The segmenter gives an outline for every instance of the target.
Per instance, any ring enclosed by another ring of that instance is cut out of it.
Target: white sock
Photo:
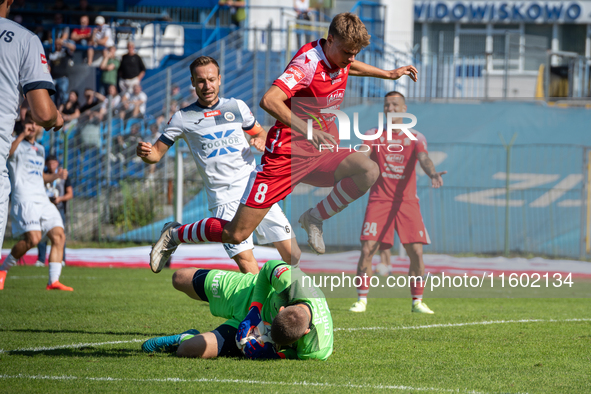
[[[363,301],[366,305],[367,303],[367,296],[358,296],[358,301]]]
[[[62,265],[61,262],[49,262],[49,282],[48,284],[50,285],[58,281],[61,274],[62,269]]]
[[[16,264],[18,260],[10,254],[9,254],[4,261],[2,265],[1,267],[0,265],[0,270],[4,271],[8,271],[12,266],[16,265]]]

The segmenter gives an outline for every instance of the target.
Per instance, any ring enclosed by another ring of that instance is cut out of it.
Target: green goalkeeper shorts
[[[245,274],[237,272],[218,270],[209,270],[203,280],[196,280],[197,277],[204,277],[198,273],[206,270],[198,270],[195,274],[193,283],[196,293],[205,295],[210,307],[210,312],[215,316],[230,319],[224,323],[237,328],[241,321],[246,317],[251,301],[257,276],[249,273]]]

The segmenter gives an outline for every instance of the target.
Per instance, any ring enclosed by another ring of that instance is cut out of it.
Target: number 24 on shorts
[[[259,203],[263,203],[265,200],[266,194],[268,190],[268,185],[264,183],[260,183],[258,187],[257,192],[254,197],[255,202]]]
[[[377,232],[377,223],[373,222],[365,222],[363,228],[363,235],[366,236],[372,234],[370,235],[376,236]],[[255,199],[256,201],[256,196]]]

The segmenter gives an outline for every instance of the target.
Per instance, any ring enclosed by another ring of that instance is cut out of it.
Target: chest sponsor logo
[[[240,151],[231,145],[241,145],[241,138],[237,136],[232,136],[232,133],[236,130],[232,129],[231,130],[221,131],[205,135],[202,136],[206,141],[203,142],[201,147],[205,154],[210,158]]]
[[[212,117],[221,115],[221,111],[219,110],[214,110],[216,111],[211,111],[204,113],[204,115],[207,119],[207,117]]]
[[[302,70],[295,66],[291,66],[278,78],[287,85],[290,90],[299,82],[303,79],[305,75]]]
[[[333,79],[334,79],[340,75],[341,75],[343,70],[341,69],[338,70],[338,71],[331,73],[329,73],[330,78]]]
[[[389,154],[387,155],[386,156],[386,161],[392,163],[396,163],[400,164],[404,163],[405,156],[400,154]]]
[[[331,105],[332,104],[336,101],[341,102],[344,97],[345,91],[345,89],[337,89],[329,94],[327,97],[327,105]]]

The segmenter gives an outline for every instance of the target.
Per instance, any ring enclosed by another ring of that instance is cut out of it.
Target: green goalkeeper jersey
[[[225,323],[237,327],[246,316],[253,302],[262,305],[261,315],[264,322],[272,323],[280,308],[303,302],[309,306],[312,314],[309,333],[290,346],[282,348],[279,352],[286,358],[295,359],[315,359],[326,360],[333,352],[333,326],[331,314],[322,291],[314,286],[310,277],[306,275],[299,269],[294,269],[283,261],[271,260],[266,263],[257,275],[223,271],[213,270],[208,274],[205,284],[205,291],[209,300],[211,313],[216,316],[231,319]]]

